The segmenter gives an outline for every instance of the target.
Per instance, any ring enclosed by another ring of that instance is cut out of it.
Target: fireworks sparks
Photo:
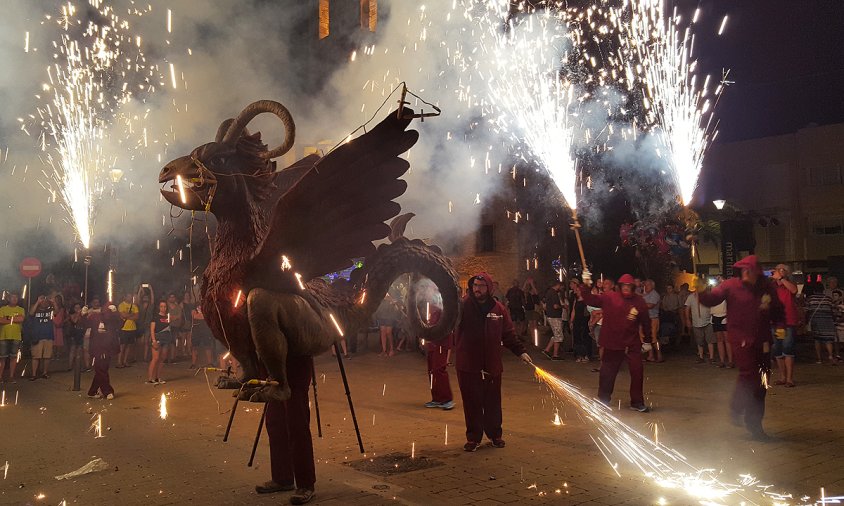
[[[133,121],[140,120],[122,108],[141,95],[155,92],[153,82],[160,81],[156,65],[148,65],[141,49],[140,37],[130,33],[130,24],[126,19],[118,16],[114,8],[102,2],[92,2],[79,12],[71,2],[66,2],[60,17],[46,16],[48,23],[58,29],[60,35],[53,42],[55,62],[47,68],[47,82],[42,85],[43,101],[36,109],[39,124],[38,143],[45,154],[44,159],[52,170],[41,186],[59,197],[82,246],[89,248],[94,229],[94,216],[96,203],[103,193],[110,171],[115,165],[119,146],[126,144],[140,129],[134,128]],[[26,32],[25,51],[29,52],[29,32]],[[21,120],[21,130],[28,132],[28,125]],[[91,8],[96,10],[96,15],[92,16]],[[136,9],[134,15],[144,14]]]
[[[294,273],[294,275],[296,279],[301,290],[305,290],[306,288],[303,282],[301,274],[297,273]]]
[[[700,85],[696,73],[697,61],[693,59],[694,38],[690,26],[682,27],[682,17],[676,11],[670,16],[666,15],[663,0],[633,0],[613,17],[619,32],[626,67],[625,71],[631,90],[636,82],[641,82],[644,88],[643,101],[649,123],[657,127],[657,135],[664,152],[657,153],[666,159],[683,205],[688,205],[696,188],[706,150],[717,134],[712,112],[723,88],[720,84],[712,92],[708,75]],[[727,20],[725,15],[719,34],[723,31]]]
[[[286,255],[282,255],[281,269],[284,271],[291,270],[292,266],[289,259]]]
[[[562,62],[566,40],[562,22],[562,13],[544,10],[525,19],[510,21],[505,32],[500,29],[501,21],[506,18],[505,14],[494,10],[480,20],[494,41],[489,49],[494,62],[488,85],[490,101],[495,109],[500,112],[497,122],[500,128],[511,135],[517,146],[527,148],[521,155],[524,159],[533,159],[545,168],[572,210],[577,207],[576,186],[576,160],[571,156],[576,133],[572,113],[574,86],[565,78]]]
[[[743,478],[734,484],[726,483],[717,478],[718,473],[712,469],[699,469],[690,464],[682,454],[658,442],[656,431],[652,441],[625,424],[611,414],[610,408],[593,399],[589,398],[573,385],[554,376],[535,365],[536,376],[549,387],[554,395],[569,402],[582,411],[597,431],[598,435],[590,435],[596,446],[615,472],[620,476],[618,458],[622,458],[634,466],[645,476],[661,487],[680,490],[693,498],[703,501],[723,500],[734,495],[746,499],[753,494],[775,499],[784,496],[770,490],[771,486],[760,485],[757,480]]]
[[[89,428],[89,432],[94,432],[95,438],[100,438],[104,437],[102,434],[102,415],[98,413],[92,419],[92,423]]]
[[[181,202],[186,205],[186,197],[184,185],[181,175],[177,174],[176,179],[176,183],[180,197]]]
[[[242,289],[239,289],[234,300],[233,306],[236,308],[238,307],[241,301],[243,294]],[[168,322],[169,320],[169,314],[168,316]]]
[[[168,415],[167,404],[167,398],[165,393],[162,393],[160,398],[159,407],[159,416],[162,420],[166,420]]]
[[[333,324],[335,327],[340,337],[343,337],[344,335],[343,331],[335,318],[333,314],[329,314],[330,319]]]

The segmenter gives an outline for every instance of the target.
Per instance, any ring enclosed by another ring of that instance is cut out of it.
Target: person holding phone
[[[168,311],[168,303],[165,299],[158,302],[158,312],[155,316],[150,324],[150,333],[152,356],[148,370],[148,379],[145,383],[153,385],[165,384],[167,382],[161,379],[161,370],[163,362],[174,342],[171,317]]]

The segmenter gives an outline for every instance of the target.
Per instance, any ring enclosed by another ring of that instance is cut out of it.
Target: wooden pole
[[[582,269],[588,269],[586,262],[584,251],[581,238],[579,231],[582,225],[579,222],[576,209],[572,209],[572,217],[573,221],[570,227],[574,231],[582,265]]]

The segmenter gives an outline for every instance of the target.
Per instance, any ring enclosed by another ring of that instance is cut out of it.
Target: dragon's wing
[[[349,266],[353,258],[367,256],[375,251],[373,242],[389,236],[390,227],[384,223],[397,215],[401,207],[392,200],[403,194],[407,185],[400,177],[409,169],[409,163],[399,157],[417,142],[418,132],[406,129],[411,119],[399,119],[393,112],[369,132],[339,147],[315,162],[276,203],[268,232],[247,266],[247,277],[250,287],[259,286],[279,290],[295,288],[295,272],[305,281]],[[283,256],[289,260],[291,269],[282,268]]]

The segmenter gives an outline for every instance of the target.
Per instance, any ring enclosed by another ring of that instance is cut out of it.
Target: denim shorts
[[[16,357],[17,353],[21,346],[21,340],[5,339],[0,341],[0,358],[12,357]]]
[[[793,327],[787,327],[784,329],[779,329],[773,328],[772,331],[773,342],[772,351],[772,356],[776,358],[791,357],[795,357],[794,350],[795,340]],[[779,330],[781,338],[777,336]]]

